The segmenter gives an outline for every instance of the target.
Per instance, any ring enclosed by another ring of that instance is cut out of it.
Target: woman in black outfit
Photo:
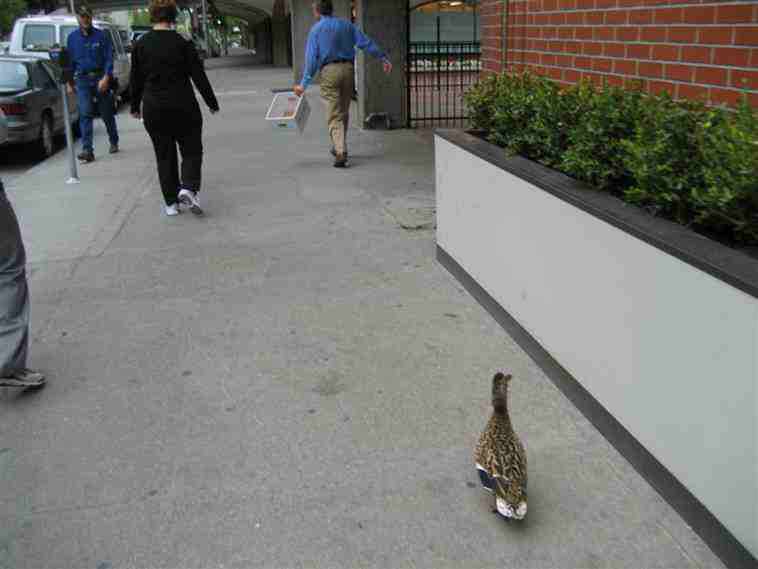
[[[136,118],[142,118],[155,150],[160,184],[165,201],[165,214],[171,216],[179,214],[179,202],[189,207],[194,214],[203,215],[197,195],[200,189],[202,158],[202,115],[190,79],[196,86],[212,113],[218,112],[219,106],[194,45],[173,30],[177,12],[175,0],[152,0],[149,9],[154,28],[138,40],[133,49],[130,81],[131,91],[131,114]],[[177,143],[182,156],[181,180],[176,148]]]

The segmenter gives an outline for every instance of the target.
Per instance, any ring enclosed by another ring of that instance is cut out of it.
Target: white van
[[[9,53],[15,55],[39,56],[49,58],[49,49],[56,44],[65,48],[69,34],[80,27],[76,16],[67,15],[53,15],[35,16],[18,19],[15,24],[11,35]],[[119,85],[119,96],[127,91],[131,67],[131,59],[122,42],[117,26],[111,23],[99,20],[94,20],[93,25],[109,34],[113,48],[113,74]]]

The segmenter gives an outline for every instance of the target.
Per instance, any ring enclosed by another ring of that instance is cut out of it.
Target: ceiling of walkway
[[[252,24],[264,19],[272,14],[276,3],[281,5],[280,9],[284,8],[284,2],[280,0],[209,0],[209,3],[213,3],[222,14],[242,18]],[[102,12],[141,7],[146,7],[150,0],[86,0],[87,4],[96,12]],[[178,0],[179,6],[192,6],[200,3],[192,0]],[[83,2],[79,0],[74,0],[77,6]]]
[[[264,20],[271,15],[273,6],[273,0],[211,0],[218,10],[224,15],[241,18],[247,21],[252,25],[260,21]]]
[[[220,12],[226,15],[243,18],[252,24],[272,15],[284,15],[288,10],[289,0],[209,0],[217,7]],[[149,0],[87,0],[87,4],[97,11],[105,11],[136,7],[145,7]],[[412,9],[420,5],[427,4],[431,0],[409,0],[409,7]],[[179,0],[178,4],[186,6],[196,4],[194,0]],[[81,0],[75,0],[77,6]],[[466,0],[468,4],[472,0]]]

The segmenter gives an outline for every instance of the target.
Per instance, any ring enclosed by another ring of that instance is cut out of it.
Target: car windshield
[[[28,24],[24,27],[23,42],[23,49],[26,51],[48,51],[55,43],[55,29],[53,25]]]
[[[67,44],[68,36],[79,27],[77,26],[66,25],[68,26],[61,26],[60,30],[61,40],[61,45],[65,47]]]
[[[9,61],[0,61],[0,91],[19,91],[30,87],[30,77],[26,65],[22,63]]]

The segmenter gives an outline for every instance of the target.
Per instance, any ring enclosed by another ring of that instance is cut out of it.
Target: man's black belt
[[[338,59],[334,60],[331,60],[325,63],[324,66],[331,64],[338,63],[353,63],[353,59]]]
[[[98,77],[104,75],[104,69],[94,69],[96,70],[84,71],[83,71],[77,74],[79,76],[94,77]]]

